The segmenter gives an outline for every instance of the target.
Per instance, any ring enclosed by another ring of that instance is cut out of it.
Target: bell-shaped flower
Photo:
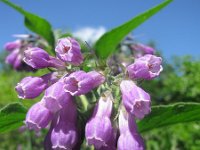
[[[119,115],[119,120],[118,118],[119,125],[120,135],[118,139],[117,145],[117,149],[120,150],[145,150],[145,146],[144,142],[142,138],[137,131],[137,127],[133,116],[132,115],[127,113],[125,110],[121,109]]]
[[[78,138],[78,134],[76,125],[77,119],[77,112],[76,107],[73,101],[74,100],[69,100],[67,104],[64,108],[62,108],[59,115],[60,115],[57,123],[54,125],[53,126],[51,133],[51,140],[52,148],[55,149],[73,149],[75,146],[77,142]]]
[[[48,53],[44,50],[40,48],[36,47],[31,47],[33,48],[28,48],[28,49],[24,51],[24,62],[30,66],[36,69],[39,69],[49,67],[49,62],[48,62],[50,59],[50,57]]]
[[[163,58],[148,54],[135,60],[135,62],[127,67],[127,71],[128,71],[129,78],[134,79],[145,79],[150,80],[158,76],[163,69],[161,63],[162,63],[162,59]]]
[[[85,134],[88,145],[94,145],[95,148],[98,149],[104,148],[109,146],[111,147],[114,145],[107,145],[109,144],[111,139],[113,136],[113,130],[111,122],[110,117],[112,110],[112,101],[113,99],[111,93],[105,93],[99,100],[99,101],[94,110],[93,116],[92,117],[87,123],[85,129]]]
[[[51,56],[44,50],[40,48],[36,47],[31,47],[33,48],[28,48],[28,49],[24,51],[24,62],[30,66],[36,69],[40,69],[48,67],[53,67],[58,68],[62,67],[62,68],[66,65],[63,62],[58,59]]]
[[[57,81],[57,73],[51,73],[44,75],[40,77],[30,77],[32,76],[26,77],[19,82],[15,88],[18,93],[18,97],[24,99],[31,99],[35,98],[41,94],[47,87]]]
[[[51,112],[45,107],[44,106],[42,102],[39,102],[35,104],[28,110],[28,112],[26,116],[25,122],[26,126],[30,129],[35,129],[33,130],[38,131],[42,128],[45,128],[49,123],[52,119],[53,117],[53,113]]]
[[[68,101],[72,99],[72,96],[68,93],[64,91],[64,86],[63,82],[57,81],[59,82],[57,82],[49,87],[50,88],[46,89],[44,96],[42,99],[43,102],[46,108],[48,108],[51,112],[55,113],[65,106]]]
[[[123,80],[120,85],[120,89],[122,94],[122,98],[123,104],[127,111],[133,115],[137,118],[140,119],[144,118],[145,115],[149,114],[151,110],[151,105],[150,107],[151,102],[150,99],[150,95],[144,91],[144,90],[137,86],[133,81],[129,80]]]
[[[80,65],[83,61],[83,57],[81,53],[81,49],[79,44],[75,39],[68,37],[69,38],[65,38],[59,39],[57,45],[55,49],[57,57],[63,61],[77,66],[78,65]]]
[[[95,71],[90,71],[92,72],[87,73],[83,71],[77,71],[70,74],[70,75],[63,78],[63,81],[65,85],[64,88],[66,92],[69,92],[72,96],[76,96],[88,93],[89,92],[93,89],[95,88],[104,82],[105,80],[104,76],[99,73]]]

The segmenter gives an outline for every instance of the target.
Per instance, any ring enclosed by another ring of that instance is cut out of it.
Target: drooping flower
[[[151,103],[150,99],[150,95],[147,93],[142,89],[136,85],[133,81],[129,80],[123,80],[120,85],[120,89],[122,94],[122,98],[123,104],[127,111],[133,115],[137,118],[140,119],[144,118],[144,116],[150,113],[151,109],[150,105]]]
[[[161,63],[162,63],[162,59],[163,58],[148,54],[135,60],[135,62],[127,67],[127,71],[128,71],[129,78],[134,79],[145,79],[150,80],[158,76],[163,69]]]
[[[98,149],[104,146],[106,146],[107,141],[108,142],[112,135],[112,125],[110,119],[107,117],[93,117],[86,125],[85,130],[86,138],[88,145],[93,145]]]
[[[26,77],[19,82],[15,88],[18,93],[18,97],[24,99],[32,99],[38,96],[50,85],[54,83],[58,80],[57,77],[57,73],[51,73],[44,75],[40,77],[30,77],[32,76]]]
[[[111,93],[107,93],[100,98],[98,103],[95,108],[92,118],[87,122],[85,129],[85,134],[88,145],[95,145],[93,146],[97,149],[102,149],[110,146],[111,147],[115,146],[113,145],[108,145],[114,143],[111,138],[113,138],[114,134],[111,122],[110,117],[112,110],[112,101],[113,99]]]
[[[77,119],[77,114],[76,107],[72,99],[68,101],[66,106],[65,107],[61,109],[59,116],[58,122],[54,125],[53,125],[51,133],[51,138],[52,148],[55,149],[73,149],[75,146],[77,142],[78,138],[78,134],[76,125]]]
[[[127,113],[126,111],[121,109],[119,114],[119,118],[118,120],[119,124],[120,136],[119,135],[117,146],[118,150],[145,150],[145,146],[144,142],[142,138],[137,131],[137,127],[133,116],[132,115]]]
[[[53,118],[53,113],[52,113],[45,107],[44,106],[42,102],[37,102],[39,103],[34,104],[29,110],[26,116],[26,118],[25,122],[26,126],[30,129],[35,129],[33,130],[38,131],[42,128],[45,128]]]
[[[80,65],[83,61],[83,57],[81,53],[81,49],[79,44],[75,39],[68,37],[69,38],[65,38],[59,39],[57,45],[55,49],[57,57],[61,59],[62,61],[78,66],[76,65]]]
[[[76,96],[88,93],[90,91],[95,88],[101,84],[105,81],[105,78],[99,73],[95,71],[90,71],[92,72],[87,73],[83,71],[77,71],[70,74],[70,75],[63,78],[63,81],[65,85],[64,87],[65,91],[70,93],[71,95]]]
[[[66,105],[67,105],[68,101],[72,99],[72,96],[68,93],[64,91],[64,83],[59,81],[49,87],[45,92],[44,97],[43,96],[42,100],[46,108],[48,108],[50,111],[55,113],[60,110]]]

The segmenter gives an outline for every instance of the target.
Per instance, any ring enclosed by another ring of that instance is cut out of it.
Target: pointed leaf
[[[169,4],[173,0],[167,0],[162,3],[143,13],[139,15],[127,22],[119,26],[104,34],[96,43],[94,47],[96,52],[96,55],[101,58],[105,59],[106,58],[118,49],[115,49],[122,39],[134,29],[150,18],[152,16],[158,12],[163,8]]]
[[[30,30],[36,33],[45,39],[53,49],[54,47],[55,41],[54,36],[50,23],[46,20],[45,19],[38,16],[34,14],[30,13],[19,6],[16,5],[12,3],[8,0],[0,0],[17,11],[23,15],[24,15],[24,22],[26,27]]]
[[[170,125],[173,125],[179,123],[183,123],[195,121],[200,121],[200,103],[177,103],[173,105],[166,105],[156,106],[152,108],[152,112],[146,117],[138,123],[139,131],[141,132],[145,132],[153,129]]]
[[[9,104],[1,109],[0,112],[0,133],[7,132],[18,128],[23,125],[23,121],[25,120],[26,111],[27,111],[25,107],[24,107],[19,103],[11,103],[13,104]]]

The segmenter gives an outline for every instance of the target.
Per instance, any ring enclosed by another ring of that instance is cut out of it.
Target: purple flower
[[[145,150],[145,148],[143,140],[139,134],[133,134],[130,132],[126,132],[122,134],[121,134],[118,139],[118,146],[117,144],[118,150]]]
[[[40,77],[26,77],[19,82],[15,88],[18,93],[18,97],[23,99],[27,98],[28,99],[32,99],[40,95],[49,85],[54,83],[57,79],[56,78],[56,73],[50,73]]]
[[[110,138],[106,144],[107,145],[102,146],[99,150],[116,150],[117,149],[116,146],[117,130],[116,132],[113,128],[112,134]]]
[[[111,114],[112,110],[112,100],[113,100],[112,96],[110,92],[107,92],[103,94],[99,100],[98,104],[96,106],[92,117],[89,122],[87,122],[85,129],[85,134],[87,142],[90,145],[94,145],[96,149],[105,149],[109,147],[113,147],[114,145],[115,139],[113,142],[112,139],[114,135],[114,134],[112,126],[110,119]]]
[[[107,91],[103,93],[99,100],[97,105],[96,106],[94,110],[93,116],[105,117],[109,117],[110,118],[112,111],[113,102],[114,100],[112,95],[111,92]]]
[[[14,50],[7,56],[5,61],[7,61],[5,62],[11,65],[16,69],[19,69],[22,63],[21,61],[22,57],[19,53],[19,49],[16,49]]]
[[[66,105],[67,105],[68,101],[72,99],[72,97],[69,93],[65,92],[63,86],[64,88],[64,86],[63,82],[57,81],[59,82],[57,82],[49,87],[45,92],[44,96],[42,100],[46,108],[47,108],[51,111],[55,113],[56,112],[58,111]]]
[[[105,78],[99,73],[95,71],[90,71],[92,72],[87,73],[83,71],[78,71],[71,73],[69,76],[65,77],[64,77],[63,81],[65,85],[64,87],[65,91],[70,93],[71,95],[75,96],[85,94],[87,93],[101,84],[105,81]]]
[[[33,130],[38,131],[42,128],[45,128],[52,119],[53,118],[53,114],[45,107],[43,105],[41,102],[37,102],[39,103],[34,104],[29,110],[26,116],[26,118],[25,122],[26,126],[30,129],[35,129]]]
[[[140,52],[144,54],[154,54],[155,50],[155,49],[147,45],[142,44],[138,43],[133,45],[132,44],[131,48],[138,52]]]
[[[59,57],[62,61],[70,63],[74,65],[80,65],[83,61],[83,57],[81,53],[81,49],[79,44],[75,39],[68,37],[69,38],[65,38],[59,39],[56,47],[55,49],[58,59]]]
[[[130,113],[139,119],[145,118],[143,117],[148,114],[149,114],[151,110],[150,103],[150,95],[147,93],[142,89],[136,85],[133,81],[129,80],[123,80],[120,85],[120,89],[122,94],[122,98],[123,104],[128,112]]]
[[[93,81],[93,88],[95,88],[99,86],[100,84],[104,83],[105,79],[105,77],[100,73],[95,71],[91,71],[87,73],[87,76],[88,74]]]
[[[28,48],[28,49],[24,51],[24,62],[25,62],[30,66],[36,69],[39,69],[49,67],[49,63],[50,57],[48,53],[44,50],[40,48],[36,47],[32,47],[34,48]]]
[[[49,63],[49,67],[59,68],[63,69],[61,68],[65,68],[65,63],[59,59],[54,57],[50,56],[50,60],[48,61]]]
[[[55,149],[73,149],[75,146],[77,142],[78,138],[77,127],[76,128],[77,114],[76,107],[73,101],[74,100],[69,100],[66,106],[62,109],[61,110],[59,115],[60,115],[57,123],[54,125],[53,126],[51,134],[51,138],[52,148]]]
[[[119,123],[120,135],[118,139],[118,143],[117,146],[118,150],[143,150],[145,149],[145,145],[143,140],[142,138],[137,131],[137,127],[133,116],[122,110],[120,110],[119,117]]]
[[[68,122],[60,121],[54,128],[52,131],[51,136],[52,148],[55,149],[71,149],[76,145],[78,136],[76,126],[75,128],[75,124]]]
[[[8,42],[4,45],[4,49],[11,52],[12,51],[15,49],[17,49],[21,47],[21,41],[19,40],[17,40],[12,42]]]
[[[85,134],[88,145],[93,145],[96,147],[94,148],[100,149],[102,147],[107,145],[106,143],[109,141],[113,133],[112,132],[112,125],[110,119],[111,118],[105,117],[93,117],[86,125],[85,130]]]
[[[28,48],[28,49],[24,51],[24,62],[25,62],[30,66],[36,69],[40,69],[48,67],[63,68],[65,67],[65,63],[58,59],[49,55],[46,51],[42,49],[37,47],[32,47],[34,48]]]
[[[162,59],[163,58],[148,54],[135,60],[135,62],[127,67],[127,70],[130,78],[133,79],[145,79],[149,80],[154,78],[158,76],[163,69],[161,65],[162,61]]]

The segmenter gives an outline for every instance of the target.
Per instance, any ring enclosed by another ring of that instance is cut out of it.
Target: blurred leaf
[[[144,132],[157,128],[165,126],[172,125],[179,123],[183,123],[187,122],[198,121],[200,120],[200,103],[177,103],[173,105],[167,105],[155,106],[152,108],[152,112],[146,117],[138,123],[139,129],[140,132]]]
[[[24,108],[20,103],[11,103],[13,104],[9,104],[1,109],[0,112],[0,133],[1,133],[13,130],[18,128],[23,125],[23,122],[25,118],[26,112],[25,106]]]
[[[124,37],[134,29],[147,20],[152,16],[158,12],[163,8],[169,4],[173,0],[167,0],[162,3],[137,16],[129,21],[117,27],[106,33],[96,42],[95,47],[96,53],[98,57],[106,59],[104,58],[106,58],[115,51],[117,46]]]
[[[23,15],[24,15],[25,18],[24,22],[26,27],[32,31],[36,33],[45,39],[52,47],[53,49],[54,47],[55,41],[53,31],[52,31],[50,23],[46,20],[45,19],[38,16],[34,14],[28,12],[23,9],[19,6],[16,5],[12,3],[8,0],[0,0],[1,1],[8,5],[9,6],[16,10]]]

